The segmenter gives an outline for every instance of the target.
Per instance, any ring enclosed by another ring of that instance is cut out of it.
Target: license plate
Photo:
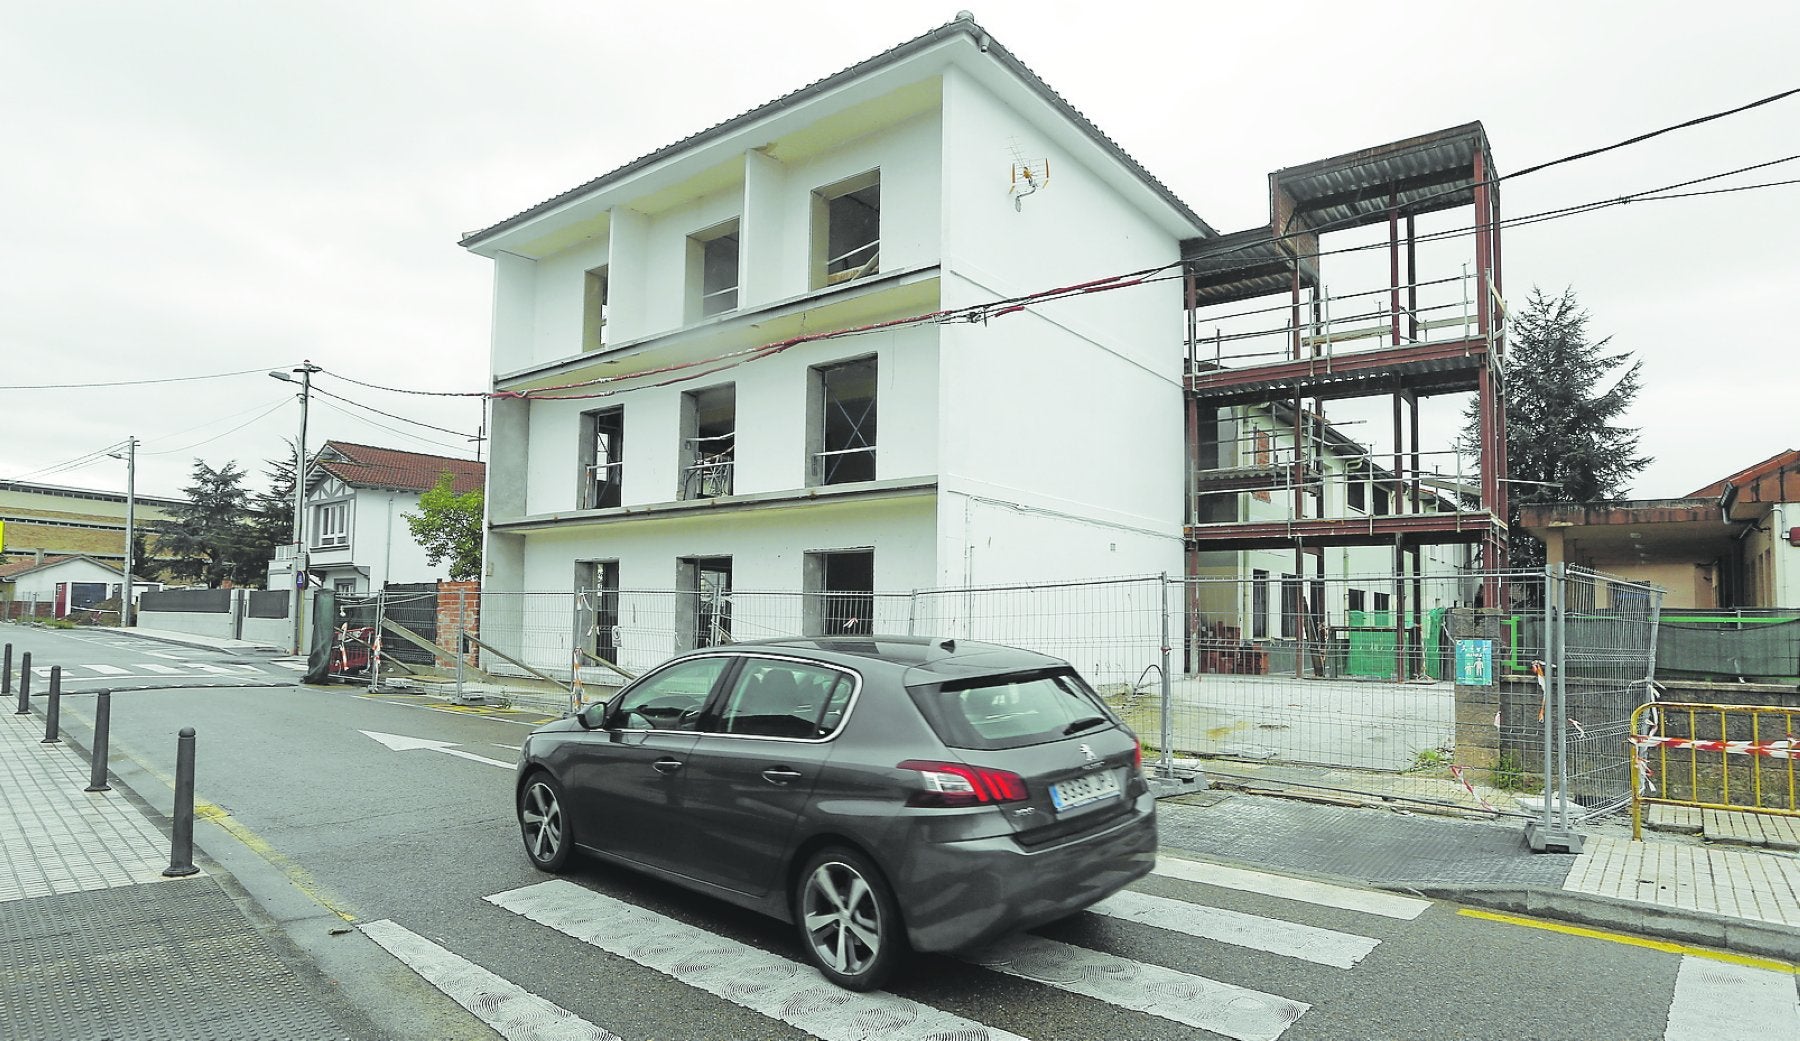
[[[1062,782],[1050,785],[1050,793],[1055,810],[1061,812],[1120,796],[1123,790],[1116,770],[1103,770]]]

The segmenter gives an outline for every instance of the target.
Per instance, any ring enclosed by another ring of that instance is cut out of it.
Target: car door
[[[686,874],[743,893],[762,896],[779,884],[779,873],[794,840],[796,822],[806,811],[819,775],[831,755],[832,740],[847,713],[859,681],[854,673],[825,665],[775,657],[746,656],[705,721],[688,763],[684,809],[701,836]]]
[[[649,674],[624,690],[608,707],[600,727],[569,743],[566,763],[559,764],[579,843],[648,866],[680,870],[693,825],[684,808],[685,774],[703,710],[732,659],[725,654],[680,660]]]

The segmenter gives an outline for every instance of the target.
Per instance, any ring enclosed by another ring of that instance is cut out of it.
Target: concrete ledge
[[[167,644],[234,653],[261,652],[265,653],[286,654],[287,648],[260,643],[165,630],[147,630],[136,627],[113,628],[109,631]]]
[[[1451,884],[1427,883],[1415,884],[1376,883],[1380,888],[1491,909],[1634,933],[1685,943],[1800,963],[1800,931],[1779,923],[1764,923],[1702,911],[1670,907],[1543,886]]]

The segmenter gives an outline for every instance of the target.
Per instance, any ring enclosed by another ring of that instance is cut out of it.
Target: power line
[[[469,437],[464,431],[442,427],[383,411],[314,386],[313,392],[337,400],[380,416],[460,437]]]
[[[98,449],[80,456],[8,478],[6,480],[26,481],[80,468],[105,456],[119,447],[124,442],[117,442],[104,448]]]
[[[350,412],[326,401],[320,401],[322,406],[347,418],[377,429],[420,443],[459,452],[466,451],[462,446],[452,446],[402,430],[388,426]]]
[[[1562,164],[1588,158],[1655,138],[1679,130],[1689,128],[1734,115],[1796,95],[1800,95],[1800,88],[1794,88],[1733,108],[1698,117],[1632,137],[1614,144],[1587,150],[1535,165],[1503,176],[1494,180],[1511,180]]]
[[[264,371],[260,366],[259,368],[191,376],[170,377],[149,379],[61,384],[15,385],[0,385],[0,391],[17,390],[79,389],[134,386],[208,380],[239,376]]]
[[[139,452],[140,455],[157,456],[189,451],[234,433],[266,417],[287,404],[285,397],[273,405],[237,426],[184,447],[153,452]]]

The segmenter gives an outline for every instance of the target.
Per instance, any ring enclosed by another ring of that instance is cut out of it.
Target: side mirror
[[[583,708],[577,717],[584,728],[590,730],[602,729],[609,705],[605,702],[592,704]]]

